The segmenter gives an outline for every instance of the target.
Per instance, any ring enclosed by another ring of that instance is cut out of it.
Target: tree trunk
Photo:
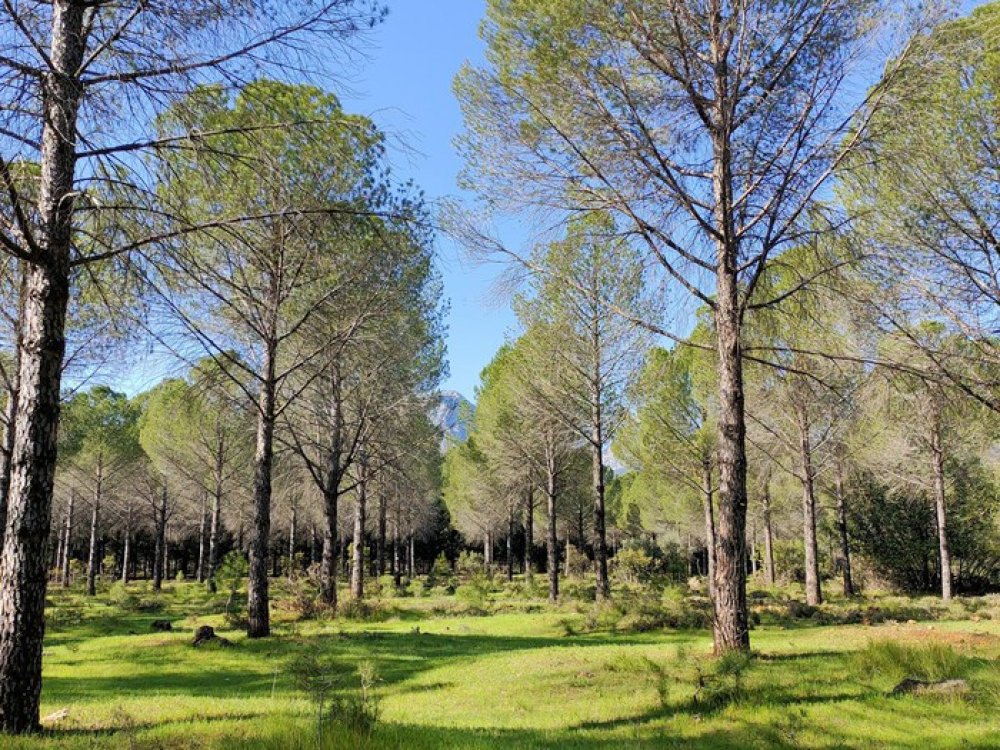
[[[951,562],[947,526],[945,482],[944,473],[944,458],[940,423],[939,418],[935,414],[931,429],[931,447],[932,469],[939,548],[942,600],[949,601],[952,597],[952,583]]]
[[[844,486],[843,465],[838,461],[836,468],[835,483],[835,489],[837,509],[837,523],[840,541],[840,549],[843,580],[843,589],[845,597],[853,597],[855,592],[853,580],[847,518],[847,500]]]
[[[20,389],[17,404],[3,551],[0,560],[0,732],[23,733],[38,729],[45,594],[47,585],[46,541],[49,537],[61,394],[61,375],[65,346],[65,324],[69,293],[70,255],[74,215],[76,122],[83,89],[76,80],[87,44],[84,19],[91,10],[87,4],[62,0],[52,3],[49,71],[42,82],[43,96],[39,105],[44,111],[41,139],[38,204],[37,261],[28,265],[21,327],[22,355],[18,368]]]
[[[535,504],[533,487],[529,487],[527,491],[525,510],[525,539],[524,570],[526,578],[530,581],[533,576],[533,563],[534,541],[533,535],[534,525],[534,508]]]
[[[254,519],[249,558],[248,610],[248,637],[253,638],[270,636],[269,608],[268,553],[270,537],[270,515],[276,395],[276,361],[277,345],[273,339],[266,346],[258,410],[258,420],[254,468],[253,502],[254,508]],[[275,309],[277,302],[271,302]]]
[[[515,564],[514,557],[515,512],[515,508],[513,503],[510,504],[508,518],[508,530],[506,542],[506,551],[507,575],[508,581],[513,581]]]
[[[800,480],[802,484],[803,500],[803,534],[805,558],[805,584],[806,600],[809,605],[818,606],[822,601],[822,597],[818,556],[816,508],[814,485],[814,477],[808,419],[804,408],[800,406],[796,411],[800,442]]]
[[[71,489],[69,498],[66,516],[64,535],[65,539],[61,573],[62,577],[61,584],[64,589],[69,587],[70,583],[70,568],[72,533],[74,522],[74,516],[76,496],[76,491]]]
[[[162,588],[162,583],[166,573],[166,531],[168,488],[164,485],[161,489],[159,503],[156,509],[155,518],[155,550],[153,564],[153,589],[159,592]]]
[[[746,594],[745,535],[747,504],[746,428],[742,365],[741,322],[738,277],[738,248],[732,229],[730,156],[727,142],[723,139],[715,145],[715,174],[716,222],[723,239],[718,242],[717,275],[717,294],[715,314],[719,360],[719,412],[718,433],[719,499],[716,533],[716,548],[714,641],[716,653],[732,650],[749,650],[750,644]]]
[[[18,317],[14,324],[13,338],[14,354],[9,376],[7,399],[4,409],[4,428],[3,445],[0,451],[0,552],[2,552],[7,518],[7,511],[10,492],[12,465],[15,444],[18,396],[20,388],[20,377],[21,355],[23,343],[21,334],[22,328],[21,321],[24,317],[27,276],[24,269],[24,262],[19,262],[18,267],[20,275],[18,310]]]
[[[207,555],[206,544],[207,516],[207,501],[203,493],[198,532],[198,557],[196,575],[198,583],[204,583],[205,579],[206,553]]]
[[[408,541],[407,570],[408,578],[412,580],[415,575],[415,537],[411,528]]]
[[[598,601],[608,598],[611,592],[608,571],[603,450],[604,438],[602,406],[602,347],[600,336],[598,314],[591,318],[591,341],[593,360],[591,391],[591,433],[590,437],[592,465],[593,511],[593,543],[594,565],[596,583],[595,596]],[[594,309],[599,311],[602,300],[594,300]]]
[[[559,591],[559,562],[557,528],[557,498],[556,475],[553,458],[548,459],[546,492],[547,496],[547,563],[549,586],[549,601],[554,602],[558,601]]]
[[[297,503],[292,504],[289,528],[288,568],[288,575],[292,577],[295,567],[296,535],[298,519],[298,514]]]
[[[386,571],[386,546],[387,524],[387,512],[386,491],[379,492],[377,506],[378,521],[376,546],[377,576],[380,577],[384,576]]]
[[[770,586],[774,586],[776,577],[775,572],[772,520],[771,515],[771,501],[769,480],[767,478],[764,483],[763,512],[765,556],[764,565],[765,583]]]
[[[222,476],[221,467],[217,466],[216,475],[209,526],[208,555],[208,563],[206,575],[209,591],[214,594],[217,590],[216,573],[219,563],[219,540],[221,529]],[[242,552],[242,521],[241,524],[240,540],[238,547]],[[221,462],[221,457],[217,459],[217,464]]]
[[[702,496],[706,543],[706,560],[708,587],[710,599],[714,602],[715,598],[716,542],[716,533],[714,513],[714,503],[712,481],[712,466],[710,460],[704,460],[702,468]]]
[[[122,583],[127,585],[129,582],[129,570],[130,558],[131,520],[129,516],[126,521],[126,526],[124,536],[124,542],[122,558],[122,572],[121,579]],[[128,516],[132,515],[129,511]]]
[[[363,458],[360,463],[361,475],[357,491],[353,543],[353,558],[351,588],[352,597],[357,600],[363,599],[364,593],[364,559],[367,491],[367,465]]]
[[[397,589],[401,586],[402,572],[400,554],[400,542],[399,527],[398,510],[397,513],[397,518],[394,524],[393,539],[393,569],[394,583]]]
[[[102,457],[98,456],[92,514],[90,534],[90,540],[88,560],[87,587],[87,596],[96,596],[96,580],[99,562],[98,555],[98,531],[100,520],[100,514],[103,490],[103,462]]]

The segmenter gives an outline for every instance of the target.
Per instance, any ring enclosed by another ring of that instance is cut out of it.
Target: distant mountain
[[[440,428],[445,436],[442,442],[442,451],[446,448],[449,440],[465,441],[468,437],[469,421],[475,409],[473,404],[456,391],[442,391],[438,402],[430,411],[431,422]]]

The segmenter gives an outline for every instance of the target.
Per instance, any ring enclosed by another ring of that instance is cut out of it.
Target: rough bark
[[[254,467],[253,501],[254,517],[249,557],[248,616],[248,638],[266,637],[270,635],[269,607],[268,552],[271,520],[270,515],[272,482],[273,446],[276,404],[276,384],[275,379],[277,346],[273,341],[266,344],[258,406],[258,420]]]
[[[16,413],[11,475],[0,577],[0,732],[21,733],[38,730],[45,593],[47,584],[45,543],[49,535],[60,407],[61,373],[65,347],[65,323],[69,294],[70,256],[75,194],[75,156],[76,120],[83,92],[76,78],[86,49],[85,16],[91,11],[86,4],[59,0],[52,5],[51,38],[41,104],[44,113],[41,139],[37,242],[37,262],[28,265],[22,321],[22,356],[18,367],[20,388]]]
[[[731,212],[717,210],[717,220],[724,239],[718,243],[717,301],[715,313],[719,360],[719,439],[718,443],[719,497],[717,524],[717,552],[715,578],[714,644],[717,653],[733,650],[749,650],[749,622],[746,596],[745,537],[747,502],[746,475],[747,471],[745,409],[742,364],[741,321],[737,275],[738,260],[735,243],[732,239]],[[731,176],[729,172],[728,143],[716,146],[716,199],[719,206],[731,205]]]
[[[800,480],[802,485],[803,519],[803,534],[805,561],[805,590],[807,603],[812,606],[818,606],[822,601],[822,597],[818,556],[816,508],[814,481],[814,471],[812,463],[812,450],[809,429],[808,417],[803,407],[797,407],[796,412],[799,435]]]
[[[595,595],[598,601],[608,598],[611,592],[608,574],[603,448],[604,442],[603,417],[601,404],[602,400],[601,344],[598,319],[595,314],[591,322],[591,341],[593,360],[591,391],[591,436],[592,475],[593,497],[593,538],[594,566],[596,582]]]
[[[412,529],[409,536],[408,544],[407,567],[407,576],[412,580],[415,574],[415,538]]]

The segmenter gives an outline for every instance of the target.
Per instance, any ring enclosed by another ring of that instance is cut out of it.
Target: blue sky
[[[478,0],[394,0],[387,21],[372,33],[365,61],[360,62],[339,93],[347,110],[371,116],[391,137],[393,167],[401,177],[412,177],[432,200],[459,194],[455,179],[462,165],[452,142],[462,129],[462,115],[451,89],[453,78],[465,61],[481,62],[483,47],[476,32],[486,4]],[[442,387],[458,391],[471,400],[480,372],[503,342],[505,333],[517,324],[508,304],[496,301],[491,288],[499,269],[495,266],[479,266],[469,263],[447,238],[441,237],[438,244],[446,297],[450,300],[448,343],[451,375]]]

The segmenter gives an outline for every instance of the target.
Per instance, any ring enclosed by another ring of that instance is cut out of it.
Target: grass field
[[[249,641],[225,627],[219,603],[192,584],[173,584],[157,601],[141,590],[123,597],[121,590],[87,602],[77,594],[52,591],[45,654],[43,712],[46,735],[0,742],[10,750],[53,748],[305,748],[325,747],[418,748],[607,748],[630,747],[760,748],[1000,748],[1000,621],[989,618],[999,601],[938,611],[934,617],[966,618],[889,621],[877,624],[821,625],[823,617],[763,617],[753,633],[754,658],[713,661],[708,631],[630,628],[628,617],[606,618],[582,601],[551,608],[542,601],[491,595],[485,604],[441,596],[382,599],[366,619],[305,619],[280,610],[274,639]],[[321,685],[327,685],[322,713],[342,695],[360,701],[359,664],[378,674],[366,706],[377,705],[379,717],[373,732],[350,728],[341,720],[319,723]],[[961,696],[892,696],[891,689],[905,677],[966,680],[971,690]],[[193,629],[202,623],[214,625],[232,646],[191,646]],[[174,632],[150,632],[153,619],[171,619]],[[933,611],[894,602],[906,614]]]

